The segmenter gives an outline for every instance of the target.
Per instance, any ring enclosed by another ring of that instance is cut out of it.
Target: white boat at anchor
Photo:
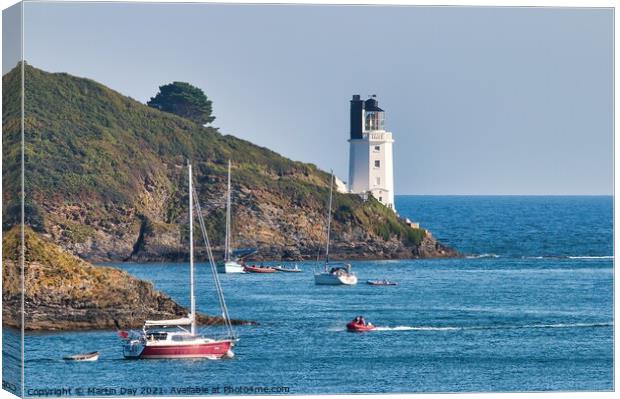
[[[218,264],[217,269],[219,273],[245,273],[244,266],[240,264],[238,259],[232,257],[231,228],[231,163],[229,159],[228,166],[228,180],[226,214],[226,229],[224,261],[220,264]]]
[[[100,352],[96,351],[92,352],[84,353],[74,355],[66,356],[63,357],[63,360],[72,361],[95,361],[99,360]]]
[[[325,269],[324,271],[319,273],[315,273],[315,283],[318,285],[353,285],[357,284],[358,280],[357,276],[351,271],[351,266],[349,263],[344,265],[333,266],[328,269],[330,270]]]
[[[218,272],[221,273],[228,273],[226,274],[235,273],[245,273],[244,266],[243,266],[236,261],[234,260],[230,260],[232,261],[226,261],[223,263],[218,265]]]
[[[351,264],[330,266],[329,261],[329,248],[330,240],[331,218],[332,202],[334,179],[333,171],[332,170],[330,184],[330,191],[328,211],[327,236],[326,251],[325,261],[323,271],[315,272],[314,276],[316,285],[355,285],[358,281],[357,277],[351,270]]]

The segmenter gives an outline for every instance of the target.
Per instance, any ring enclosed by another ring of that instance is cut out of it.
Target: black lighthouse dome
[[[365,104],[364,109],[368,112],[385,112],[378,106],[378,102],[375,96],[373,94],[373,96],[365,101]]]

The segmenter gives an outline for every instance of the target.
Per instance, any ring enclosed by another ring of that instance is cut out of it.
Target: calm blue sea
[[[120,343],[113,331],[30,333],[26,335],[26,395],[29,389],[70,388],[72,396],[91,388],[109,388],[98,393],[127,394],[120,389],[137,389],[137,394],[174,395],[172,388],[232,389],[237,393],[258,393],[257,387],[265,387],[275,393],[340,393],[613,390],[613,197],[513,197],[401,196],[395,201],[399,212],[431,230],[436,237],[467,255],[463,259],[352,262],[362,284],[352,287],[314,286],[311,263],[299,263],[306,273],[262,275],[221,275],[222,283],[232,317],[257,320],[261,325],[236,328],[241,339],[236,348],[236,359],[217,361],[191,360],[161,360],[127,361],[122,358]],[[119,264],[122,268],[141,278],[148,279],[183,304],[187,304],[187,265],[178,264]],[[198,267],[198,306],[202,312],[215,313],[216,304],[205,264]],[[360,313],[380,327],[377,331],[356,335],[345,331],[345,323]],[[67,363],[61,360],[62,355],[95,350],[103,352],[98,363]],[[399,282],[397,287],[374,287],[363,284],[367,279],[386,278]]]

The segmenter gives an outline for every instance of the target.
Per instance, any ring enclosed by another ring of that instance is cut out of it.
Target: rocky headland
[[[128,328],[140,328],[146,319],[165,319],[185,317],[188,312],[168,296],[154,289],[151,282],[138,279],[117,268],[94,266],[62,249],[48,239],[26,227],[25,231],[24,304],[24,329],[29,330],[121,329]],[[22,301],[20,263],[20,228],[16,226],[3,235],[3,277],[2,296],[3,324],[13,327],[21,327],[21,305]],[[224,323],[221,318],[198,313],[198,323],[203,325]],[[253,323],[247,321],[233,320],[234,324]]]

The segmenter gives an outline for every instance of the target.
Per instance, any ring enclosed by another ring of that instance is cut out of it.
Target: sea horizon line
[[[395,194],[396,197],[464,197],[614,197],[614,194]]]

